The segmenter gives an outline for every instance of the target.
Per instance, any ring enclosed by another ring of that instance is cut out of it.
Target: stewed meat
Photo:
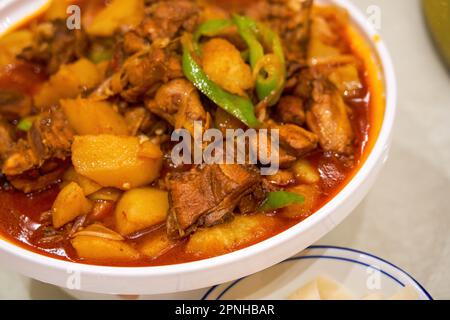
[[[70,155],[70,150],[73,137],[73,132],[66,120],[64,115],[60,109],[52,109],[47,112],[43,113],[36,117],[31,128],[28,132],[27,139],[19,140],[17,144],[12,148],[3,164],[2,171],[4,174],[13,176],[21,174],[35,167],[41,166],[46,160],[54,158],[63,159]]]
[[[34,41],[32,45],[26,48],[19,54],[19,58],[43,66],[48,74],[56,73],[61,65],[71,63],[85,55],[89,47],[88,39],[83,29],[69,30],[64,19],[61,19],[39,24],[33,29],[34,37]]]
[[[168,229],[170,234],[175,237],[180,236],[184,236],[192,232],[199,226],[211,226],[222,222],[233,215],[234,209],[240,202],[242,198],[256,190],[261,180],[258,174],[243,166],[237,165],[225,165],[207,165],[200,169],[196,168],[188,172],[179,175],[172,180],[170,184],[170,195],[171,205],[170,216],[168,222]]]
[[[313,103],[311,107],[307,112],[307,123],[309,128],[318,135],[321,147],[326,151],[330,151],[342,154],[349,155],[353,153],[353,147],[354,133],[349,118],[349,113],[343,99],[337,90],[333,85],[326,82],[318,80],[314,82],[312,95],[313,99]]]

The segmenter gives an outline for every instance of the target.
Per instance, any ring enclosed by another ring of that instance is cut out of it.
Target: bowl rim
[[[389,52],[382,39],[374,41],[374,37],[379,37],[379,33],[369,24],[364,14],[349,0],[326,0],[325,2],[341,7],[347,10],[353,23],[371,45],[380,62],[380,70],[383,75],[385,94],[385,109],[382,124],[377,138],[373,147],[365,161],[350,181],[326,204],[312,215],[303,221],[276,235],[246,248],[219,256],[201,260],[171,265],[132,267],[91,265],[62,260],[34,252],[21,247],[0,237],[0,250],[18,258],[24,263],[37,264],[51,270],[66,272],[68,270],[88,275],[117,278],[140,278],[144,277],[173,276],[178,277],[189,274],[215,269],[229,265],[241,260],[247,260],[254,256],[275,248],[303,233],[323,221],[339,207],[343,205],[368,177],[375,168],[381,157],[385,156],[390,144],[392,130],[396,112],[397,90],[396,78],[392,61]],[[275,260],[271,265],[280,262]],[[380,160],[386,162],[386,157]]]

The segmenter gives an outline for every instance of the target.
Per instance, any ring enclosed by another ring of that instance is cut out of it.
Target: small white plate
[[[291,294],[310,281],[320,276],[326,276],[340,283],[357,297],[361,298],[370,294],[379,294],[386,298],[393,295],[406,286],[412,287],[418,294],[421,300],[432,300],[431,296],[420,284],[404,271],[387,261],[373,255],[353,249],[330,246],[311,246],[300,254],[261,272],[230,282],[210,288],[203,298],[207,300],[244,300],[285,299]]]

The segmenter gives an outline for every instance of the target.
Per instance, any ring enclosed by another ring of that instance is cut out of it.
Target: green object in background
[[[423,8],[424,12],[430,32],[450,72],[450,0],[422,0]]]

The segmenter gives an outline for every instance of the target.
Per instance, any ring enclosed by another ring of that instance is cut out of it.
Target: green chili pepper
[[[260,208],[262,212],[263,211],[272,211],[294,204],[300,204],[304,203],[305,197],[296,193],[284,191],[277,191],[275,192],[270,192]]]
[[[202,55],[199,47],[199,42],[202,36],[207,36],[212,37],[224,32],[227,29],[233,26],[233,22],[231,20],[221,19],[217,19],[215,20],[209,20],[200,25],[196,30],[193,35],[193,42],[195,51],[197,55]]]
[[[251,19],[245,16],[233,15],[233,20],[237,27],[240,35],[243,39],[247,45],[249,50],[249,58],[251,67],[254,68],[259,60],[263,58],[264,54],[264,49],[260,42],[259,42],[255,33],[255,29],[257,28],[256,23]]]
[[[280,97],[284,87],[286,74],[285,60],[281,41],[278,35],[272,30],[263,24],[257,22],[248,17],[244,16],[234,15],[233,20],[237,26],[239,33],[246,43],[249,49],[250,63],[254,73],[258,98],[262,100],[266,99],[269,106],[276,104]],[[268,48],[271,52],[264,55],[264,48]]]
[[[21,130],[26,132],[30,130],[32,126],[33,122],[33,118],[32,117],[29,117],[21,119],[17,125],[17,129]]]
[[[254,112],[254,106],[250,100],[227,92],[211,81],[192,56],[193,48],[192,38],[189,34],[185,34],[182,38],[183,51],[182,64],[184,73],[188,80],[192,82],[199,90],[220,107],[250,127],[258,127],[262,124],[257,119]]]

